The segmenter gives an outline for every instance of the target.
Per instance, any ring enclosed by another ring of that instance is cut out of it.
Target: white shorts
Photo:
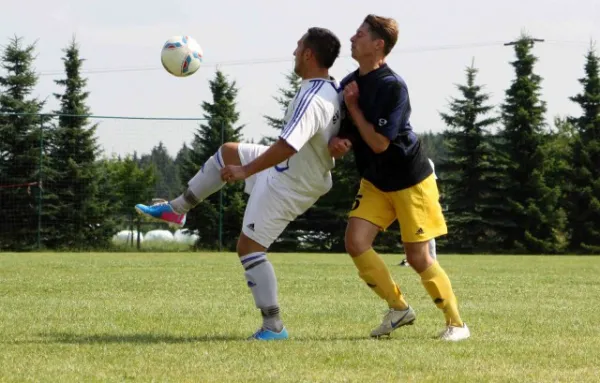
[[[250,195],[246,208],[243,221],[242,232],[252,240],[267,248],[278,238],[287,226],[291,222],[306,211],[317,201],[319,197],[303,195],[292,192],[288,189],[276,187],[273,181],[273,172],[277,171],[271,167],[246,179],[244,191]],[[240,143],[238,147],[238,152],[242,165],[246,165],[267,150],[268,146]]]

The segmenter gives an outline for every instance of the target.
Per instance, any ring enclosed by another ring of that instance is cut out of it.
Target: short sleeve
[[[284,127],[279,137],[284,140],[298,152],[318,131],[320,126],[323,122],[322,109],[319,103],[319,99],[316,94],[320,86],[310,88],[305,92],[296,106],[291,118]]]
[[[394,82],[389,84],[381,95],[382,99],[380,103],[381,107],[375,122],[375,130],[389,139],[394,140],[397,136],[399,131],[402,126],[406,125],[410,114],[410,104],[407,90],[398,82]]]

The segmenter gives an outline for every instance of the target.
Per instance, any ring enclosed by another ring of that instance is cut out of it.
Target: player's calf
[[[429,256],[428,242],[421,242],[417,243],[405,243],[404,245],[408,260],[411,266],[420,276],[423,285],[435,304],[443,313],[446,323],[448,327],[462,328],[464,324],[460,316],[456,297],[453,291],[450,280],[441,265]],[[456,330],[457,335],[461,333],[461,330]]]
[[[288,335],[281,318],[277,294],[277,281],[274,269],[265,252],[266,248],[257,243],[242,233],[238,242],[238,253],[240,256],[240,261],[245,270],[245,275],[248,287],[251,289],[256,306],[260,310],[263,321],[261,328],[250,339],[265,340],[276,340],[287,339]]]

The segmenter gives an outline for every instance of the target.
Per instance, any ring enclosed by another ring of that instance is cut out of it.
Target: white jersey
[[[298,152],[284,162],[279,164],[270,170],[270,184],[277,188],[283,188],[297,193],[320,196],[328,192],[332,188],[331,170],[334,166],[334,160],[329,153],[328,144],[331,138],[337,135],[340,127],[340,104],[341,98],[338,91],[338,85],[334,80],[316,79],[302,80],[300,89],[288,106],[284,119],[285,123],[279,138],[284,140]]]

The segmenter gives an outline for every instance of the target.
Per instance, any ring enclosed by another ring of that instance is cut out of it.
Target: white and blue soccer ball
[[[171,74],[177,77],[186,77],[192,75],[200,68],[202,61],[203,53],[199,44],[191,36],[173,36],[167,40],[162,49],[161,54],[161,61],[164,68]]]

